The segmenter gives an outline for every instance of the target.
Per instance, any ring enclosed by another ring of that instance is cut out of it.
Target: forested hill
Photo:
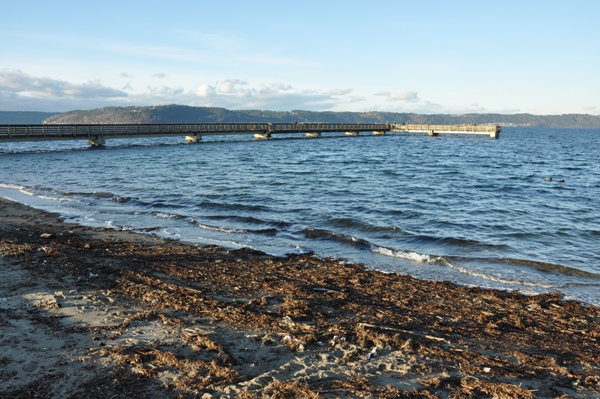
[[[210,123],[229,122],[233,123],[250,122],[289,122],[368,123],[386,123],[451,124],[474,124],[483,125],[488,124],[506,126],[564,128],[600,128],[600,116],[581,114],[547,115],[515,114],[435,114],[429,115],[409,113],[379,112],[336,112],[290,111],[285,112],[262,110],[231,110],[213,107],[196,107],[177,105],[138,107],[108,107],[84,111],[71,111],[51,116],[44,120],[44,123],[105,123]],[[17,121],[11,123],[23,123]]]

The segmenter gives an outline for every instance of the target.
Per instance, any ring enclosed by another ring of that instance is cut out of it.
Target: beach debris
[[[305,348],[302,342],[298,339],[290,335],[287,335],[282,338],[282,342],[286,345],[292,350],[298,352],[304,352]]]
[[[371,351],[366,355],[365,354],[365,359],[368,360],[372,358],[374,358],[378,356],[377,349],[377,347],[373,347]]]
[[[432,340],[434,340],[440,342],[445,341],[445,339],[440,337],[430,336],[432,335],[426,335],[425,338]]]
[[[248,334],[244,337],[253,341],[261,341],[262,339],[262,335],[258,334]]]
[[[91,272],[90,271],[89,277],[92,278],[96,278],[100,275],[99,274],[95,274]]]
[[[84,281],[90,272],[104,275],[102,279],[91,279],[76,290],[69,290],[61,279],[53,295],[37,296],[23,306],[25,316],[46,317],[46,312],[29,311],[35,300],[48,298],[47,306],[62,300],[58,292],[89,302],[110,302],[108,294],[122,302],[124,315],[113,321],[117,322],[134,311],[127,304],[144,309],[116,325],[107,317],[100,327],[77,326],[71,329],[96,338],[95,345],[84,344],[97,361],[110,361],[123,366],[122,374],[98,377],[93,386],[113,389],[115,380],[138,384],[143,389],[151,379],[170,373],[178,385],[168,389],[181,389],[182,395],[200,396],[205,389],[220,397],[254,378],[258,382],[279,374],[284,367],[295,374],[289,359],[295,356],[306,363],[323,358],[353,377],[337,385],[327,386],[328,394],[344,397],[408,397],[395,387],[383,387],[377,378],[371,378],[373,371],[409,374],[408,378],[425,377],[414,397],[483,397],[514,398],[557,397],[552,384],[569,393],[596,394],[600,388],[597,361],[600,313],[596,307],[583,306],[556,293],[529,296],[474,287],[459,287],[448,282],[420,281],[406,276],[376,273],[359,265],[341,264],[335,260],[317,260],[305,253],[264,263],[262,256],[244,256],[244,265],[237,265],[238,252],[209,247],[203,250],[174,243],[150,245],[91,239],[61,237],[57,242],[43,242],[57,257],[49,257],[39,249],[39,232],[11,231],[11,238],[23,240],[15,243],[1,234],[0,253],[19,257],[30,272],[42,277],[71,275]],[[245,397],[266,397],[277,392],[265,382],[250,391]],[[76,303],[76,310],[94,315],[100,308]],[[171,331],[153,326],[165,317],[173,322]],[[235,377],[232,357],[226,353],[231,349],[242,376]],[[302,387],[287,381],[290,397]],[[47,318],[48,325],[60,327],[59,317]],[[127,379],[134,369],[145,378]],[[6,306],[6,294],[2,293],[0,307]],[[152,338],[162,330],[167,338]],[[223,288],[241,285],[245,281],[242,290]],[[108,257],[106,262],[97,262],[97,256]],[[14,345],[19,350],[27,350],[28,345]],[[3,337],[5,349],[10,337]],[[246,306],[248,298],[257,301]],[[99,296],[88,295],[88,288]],[[145,321],[141,326],[130,322]],[[48,267],[61,262],[61,267]],[[111,252],[104,252],[109,243]],[[82,265],[94,265],[82,270]],[[485,344],[488,350],[478,350]]]
[[[292,319],[288,316],[284,316],[281,323],[280,322],[280,326],[287,328],[292,328],[296,325],[295,324]]]
[[[53,233],[42,233],[40,236],[40,238],[54,238],[55,236],[55,234]]]

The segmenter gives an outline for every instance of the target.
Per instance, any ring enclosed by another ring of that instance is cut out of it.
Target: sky
[[[315,0],[292,1],[204,0],[134,1],[0,0],[0,111],[36,111],[59,112],[113,106],[147,106],[173,104],[222,107],[230,109],[411,112],[429,114],[498,113],[564,114],[569,113],[600,115],[600,0],[514,0],[492,1]]]

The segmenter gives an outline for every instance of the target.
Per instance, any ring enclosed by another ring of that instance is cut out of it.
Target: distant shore
[[[321,259],[311,254],[274,257],[249,249],[231,250],[215,246],[198,246],[153,236],[65,223],[57,216],[0,198],[0,398],[296,398],[397,398],[493,397],[511,398],[600,397],[600,309],[561,299],[560,293],[531,296],[440,282],[422,281],[408,276],[382,273],[338,259]]]
[[[0,111],[0,124],[64,123],[68,124],[87,123],[116,124],[131,123],[254,123],[266,122],[279,123],[308,122],[347,123],[390,123],[458,125],[467,124],[487,124],[508,127],[576,129],[600,129],[600,115],[580,114],[545,115],[523,114],[476,113],[462,114],[421,114],[378,111],[360,112],[325,112],[301,110],[287,111],[258,110],[254,109],[242,110],[243,109],[232,110],[223,108],[191,106],[173,104],[160,106],[130,106],[126,107],[112,106],[88,110],[75,110],[63,112]]]

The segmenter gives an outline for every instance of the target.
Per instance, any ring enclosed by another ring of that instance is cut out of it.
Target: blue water
[[[562,291],[568,298],[600,306],[600,130],[577,130],[504,128],[499,140],[477,137],[375,136],[280,139],[256,141],[250,136],[207,137],[203,143],[185,145],[182,138],[111,140],[103,149],[91,149],[83,142],[16,143],[0,144],[0,196],[64,215],[68,222],[149,232],[194,243],[215,244],[236,248],[246,246],[276,255],[312,251],[322,257],[339,257],[387,272],[399,272],[430,280],[449,280],[462,284],[530,292]]]

